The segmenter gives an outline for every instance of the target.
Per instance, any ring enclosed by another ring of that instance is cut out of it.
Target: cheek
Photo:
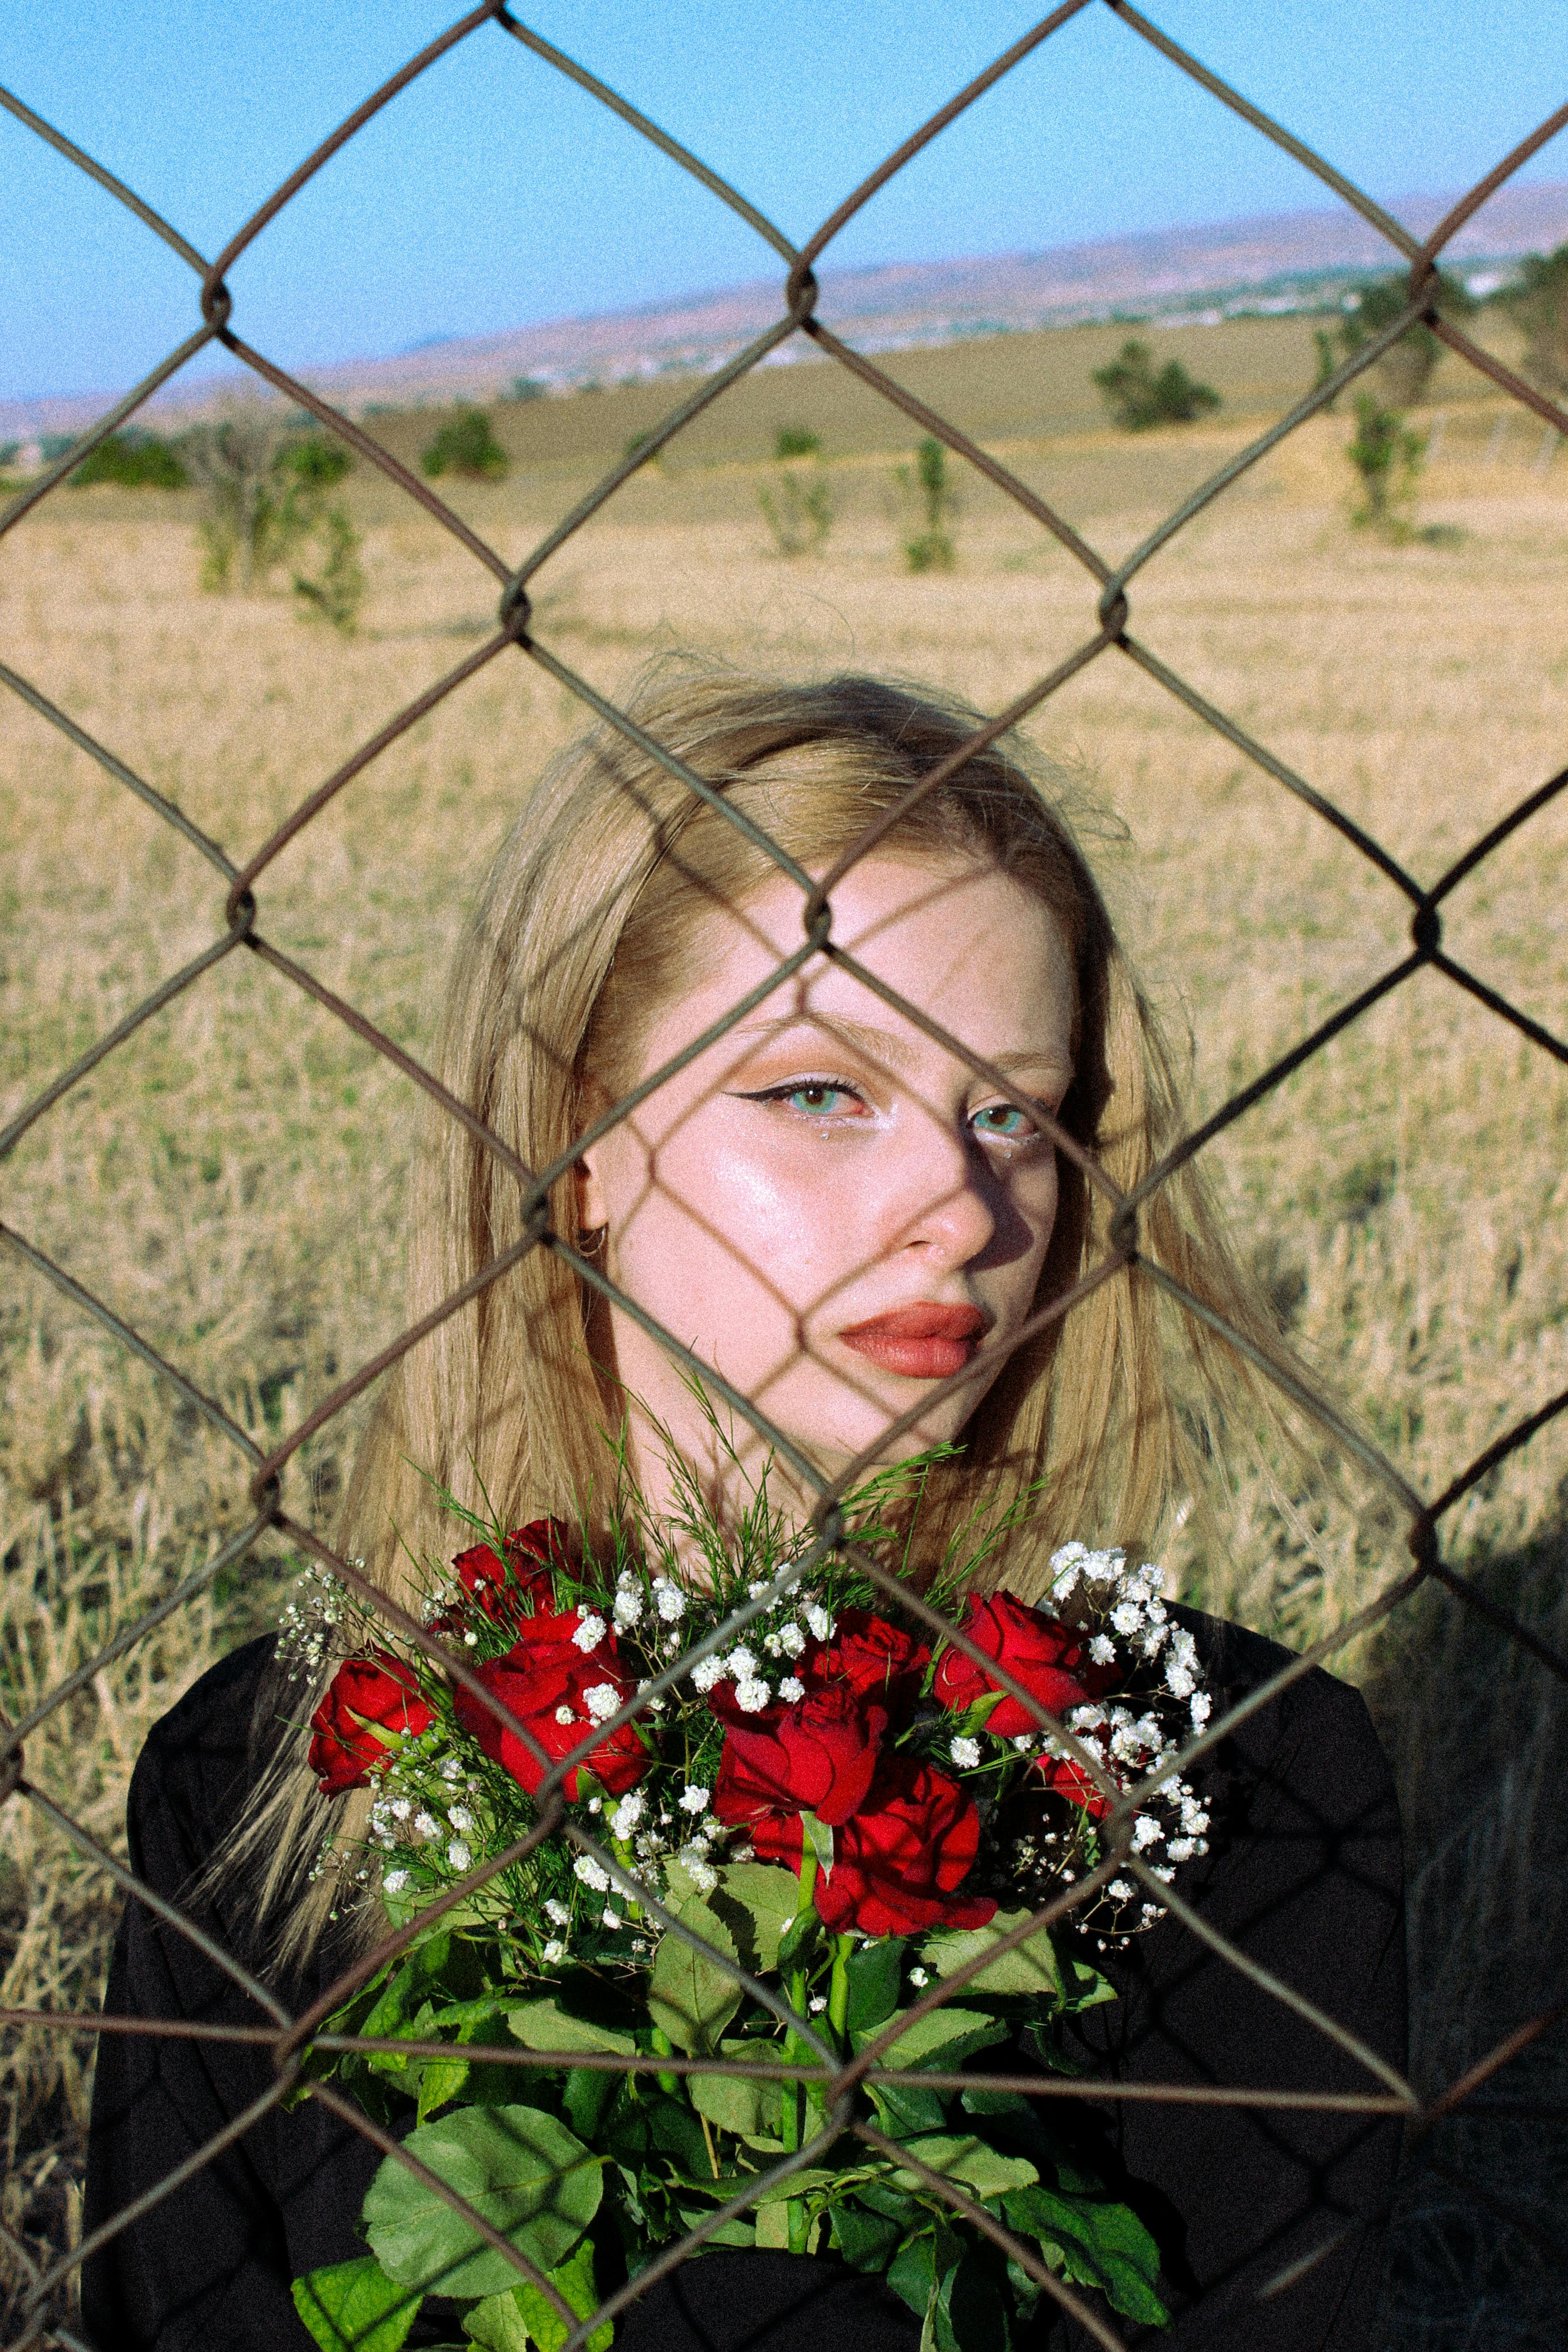
[[[656,1313],[661,1299],[689,1318],[703,1306],[741,1307],[749,1315],[807,1310],[827,1283],[849,1270],[859,1254],[842,1186],[817,1154],[757,1155],[697,1124],[667,1139],[655,1153],[627,1151],[622,1181],[606,1186],[618,1265],[628,1291]]]

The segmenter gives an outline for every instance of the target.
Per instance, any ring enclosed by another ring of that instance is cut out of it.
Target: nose
[[[910,1108],[906,1114],[896,1178],[884,1202],[884,1243],[889,1251],[913,1249],[925,1253],[933,1270],[949,1271],[966,1265],[987,1249],[997,1231],[996,1174],[965,1129],[933,1113]]]

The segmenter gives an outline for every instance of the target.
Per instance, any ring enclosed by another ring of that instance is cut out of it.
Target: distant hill
[[[1283,314],[1331,308],[1358,278],[1395,267],[1393,250],[1349,207],[1335,206],[1059,247],[1037,252],[822,273],[821,316],[863,351],[891,350],[976,335],[1129,318],[1202,324],[1249,311]],[[730,358],[781,313],[779,278],[633,310],[555,320],[480,338],[430,338],[398,354],[368,357],[305,372],[310,384],[351,412],[502,396],[521,378],[554,393],[668,374],[704,373]],[[1517,257],[1568,241],[1568,182],[1504,187],[1458,235],[1445,256],[1479,293],[1491,289]],[[0,434],[79,430],[107,402],[104,397],[0,403]],[[1426,236],[1456,200],[1445,194],[1398,199],[1389,207],[1415,235]],[[210,384],[195,402],[176,382],[156,403],[164,413],[212,402]],[[815,357],[798,337],[776,356],[785,362]]]

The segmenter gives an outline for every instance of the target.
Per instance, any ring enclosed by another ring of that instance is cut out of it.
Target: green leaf
[[[777,1969],[781,1975],[787,1975],[798,1967],[810,1967],[812,1955],[822,1940],[821,1922],[813,1906],[808,1905],[805,1910],[798,1912],[781,1939],[777,1955]]]
[[[973,2192],[981,2200],[1029,2186],[1039,2179],[1036,2168],[1026,2158],[1005,2156],[978,2137],[950,2134],[925,2134],[906,2143],[909,2154],[939,2174]],[[892,2177],[896,2187],[932,2193],[916,2174],[896,2169]]]
[[[649,2014],[678,2051],[709,2055],[716,2048],[719,2037],[740,2006],[742,1990],[714,1958],[667,1932],[657,1948],[647,2001]],[[682,1925],[694,1930],[714,1952],[739,1960],[734,1937],[718,1916],[700,1896],[685,1904],[677,1915]]]
[[[856,2200],[848,2200],[831,2208],[830,2224],[834,2243],[853,2269],[878,2273],[887,2269],[904,2233],[899,2222],[872,2212]]]
[[[918,2318],[924,2319],[931,2302],[936,2281],[936,2252],[933,2233],[924,2231],[920,2236],[906,2241],[888,2269],[887,2285],[902,2299]]]
[[[567,2336],[568,2327],[548,2298],[536,2287],[521,2282],[515,2289],[485,2299],[464,2317],[465,2332],[489,2352],[523,2352],[531,2342],[542,2352],[559,2352]],[[593,2243],[585,2240],[568,2261],[551,2273],[551,2278],[579,2319],[590,2316],[601,2299],[595,2284]],[[606,2323],[589,2336],[584,2352],[609,2352],[614,2334],[613,2323]]]
[[[1063,1994],[1061,1969],[1048,1931],[1043,1929],[967,1980],[964,1992],[1032,1995],[1059,2006]],[[971,1930],[940,1930],[926,1937],[919,1949],[921,1961],[932,1973],[944,1978],[1004,1938],[1033,1915],[1022,1909],[997,1913],[987,1926]]]
[[[791,1872],[767,1864],[742,1864],[726,1866],[720,1874],[720,1887],[706,1899],[736,1937],[738,1948],[752,1973],[767,1973],[777,1968],[781,1939],[795,1917],[800,1899],[800,1883]]]
[[[299,2315],[321,2352],[400,2352],[423,2298],[387,2275],[374,2255],[371,2254],[337,2265],[320,2269],[292,2283],[292,2298]]]
[[[592,2219],[601,2200],[603,2157],[591,2152],[561,2121],[531,2106],[466,2107],[413,2131],[404,2145],[540,2268],[549,2269],[563,2262]],[[459,2298],[483,2296],[510,2290],[519,2275],[500,2252],[485,2244],[466,2221],[407,2170],[395,2155],[384,2158],[367,2191],[363,2216],[367,2237],[384,2271],[405,2285]]]
[[[420,2079],[416,2109],[417,2120],[422,2124],[440,2108],[457,2098],[468,2081],[470,2067],[465,2059],[426,2061]]]
[[[825,1876],[830,1876],[835,1859],[833,1829],[821,1822],[811,1811],[804,1811],[800,1815],[804,1838],[808,1842]]]
[[[691,2103],[699,2114],[744,2139],[778,2137],[781,2084],[754,2077],[694,2075],[687,2079]],[[725,2039],[721,2044],[719,2055],[728,2058],[754,2059],[774,2046],[752,2041]]]
[[[569,2122],[585,2142],[594,2144],[604,2118],[615,2102],[624,2078],[609,2071],[574,2067],[566,2076],[562,2101]]]
[[[932,2330],[937,2352],[972,2352],[974,2346],[985,2346],[988,2352],[1008,2352],[1012,2340],[1008,2309],[989,2252],[971,2246],[960,2261],[945,2273],[939,2286],[932,2313]]]
[[[1039,2185],[1007,2193],[1003,2201],[1003,2220],[1020,2234],[1034,2237],[1047,2253],[1058,2255],[1063,2271],[1073,2280],[1100,2289],[1116,2310],[1130,2318],[1153,2325],[1167,2325],[1170,2315],[1156,2292],[1160,2263],[1158,2246],[1129,2207],[1112,2201],[1063,2197]]]
[[[931,2011],[902,2028],[882,2053],[879,2063],[891,2071],[903,2071],[927,2065],[952,2071],[966,2055],[1007,2039],[1010,2030],[1006,2022],[984,2011],[970,2011],[955,2005]],[[868,2030],[852,2037],[857,2052],[881,2035],[890,2021],[886,2021],[874,2031]]]
[[[554,1997],[534,2000],[505,2011],[510,2032],[529,2049],[542,2052],[606,2052],[631,2055],[637,2049],[634,2034],[596,2021],[579,2018],[562,2009]]]
[[[850,2032],[867,2033],[885,2023],[897,2010],[901,1982],[903,1943],[897,1937],[879,1937],[859,1946],[849,1957],[844,1969],[847,1986],[847,2026]]]

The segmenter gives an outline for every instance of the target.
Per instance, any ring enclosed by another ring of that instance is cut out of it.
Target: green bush
[[[188,435],[184,451],[204,499],[199,530],[204,551],[202,586],[212,593],[261,592],[279,570],[287,567],[302,614],[321,618],[345,635],[353,633],[365,583],[358,561],[360,539],[343,505],[329,503],[328,492],[350,471],[353,460],[338,442],[321,436],[280,436],[263,415],[252,412],[226,419]]]
[[[937,439],[929,436],[919,445],[913,467],[903,466],[896,469],[895,481],[904,496],[917,503],[921,525],[904,541],[904,551],[910,570],[916,572],[953,569],[957,553],[949,526],[958,512],[958,497],[949,479],[946,446]]]
[[[803,473],[782,469],[775,486],[763,486],[758,489],[758,505],[773,536],[778,554],[787,559],[817,551],[826,542],[835,513],[831,488],[821,472]]]
[[[513,378],[508,391],[503,396],[513,403],[525,403],[547,397],[548,386],[543,380],[521,375]]]
[[[817,457],[821,454],[820,436],[807,427],[785,425],[779,428],[775,439],[774,457],[779,461]]]
[[[1187,423],[1221,407],[1221,395],[1211,386],[1194,379],[1174,358],[1156,373],[1151,345],[1135,338],[1127,339],[1116,359],[1092,373],[1092,381],[1100,390],[1115,424],[1126,430],[1142,431],[1170,424]]]
[[[175,449],[151,434],[132,431],[110,435],[84,458],[68,478],[73,487],[107,483],[126,487],[187,488],[190,473]]]
[[[1361,390],[1355,397],[1356,432],[1345,453],[1361,483],[1362,496],[1351,517],[1356,526],[1373,529],[1398,544],[1413,537],[1412,517],[1417,479],[1426,447],[1426,436],[1409,426],[1401,413],[1384,408],[1372,393]]]
[[[1558,398],[1568,394],[1568,244],[1561,245],[1549,256],[1530,255],[1521,265],[1518,285],[1508,289],[1500,299],[1523,333],[1525,344],[1521,371],[1537,388]]]
[[[278,454],[278,469],[289,479],[304,488],[321,491],[334,487],[353,470],[354,460],[350,451],[339,441],[323,434],[312,434],[286,441]]]
[[[463,406],[440,427],[421,454],[421,469],[432,478],[450,472],[468,479],[500,480],[510,471],[510,461],[495,436],[489,415],[481,408]]]

